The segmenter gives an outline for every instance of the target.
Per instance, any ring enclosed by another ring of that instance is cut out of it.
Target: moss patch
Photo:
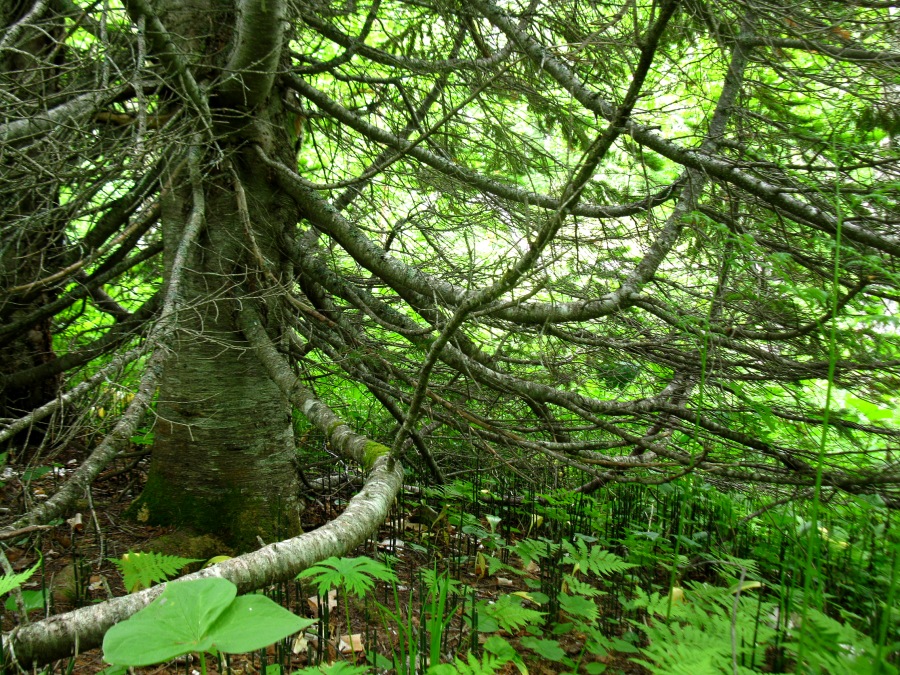
[[[207,560],[216,556],[224,555],[233,556],[235,552],[218,538],[208,534],[198,535],[189,530],[179,530],[152,539],[142,545],[139,551],[146,552],[154,552],[188,558]]]
[[[128,508],[126,515],[147,524],[156,525],[171,525],[188,528],[200,534],[211,534],[238,553],[258,548],[258,537],[268,544],[294,536],[301,532],[298,513],[288,513],[279,508],[280,500],[269,495],[254,495],[242,494],[236,490],[225,491],[211,498],[188,494],[182,490],[172,489],[163,477],[152,471],[142,493]]]
[[[386,445],[372,441],[367,441],[363,453],[363,458],[362,463],[365,470],[370,470],[379,457],[389,454],[390,450]]]

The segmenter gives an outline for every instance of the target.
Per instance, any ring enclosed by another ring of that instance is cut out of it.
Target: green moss
[[[142,494],[129,507],[125,514],[144,524],[186,527],[198,533],[214,535],[238,552],[258,549],[258,537],[268,543],[298,535],[301,531],[298,515],[286,515],[283,509],[279,509],[279,500],[267,495],[254,495],[242,494],[236,490],[224,491],[213,498],[202,498],[171,487],[163,477],[151,471]]]
[[[209,534],[197,535],[186,529],[167,533],[152,539],[138,546],[136,550],[143,552],[154,552],[186,558],[205,560],[221,555],[234,556],[234,551],[219,539]]]
[[[366,470],[370,470],[378,458],[390,453],[390,449],[383,444],[372,441],[367,441],[364,449],[362,462],[363,466]]]
[[[342,421],[338,420],[330,424],[327,430],[327,437],[330,442],[331,437],[338,428],[344,424]]]

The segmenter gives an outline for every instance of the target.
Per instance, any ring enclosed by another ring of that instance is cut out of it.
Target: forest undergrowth
[[[349,557],[321,562],[292,582],[267,589],[265,594],[295,615],[309,619],[301,630],[249,654],[187,653],[130,672],[162,674],[323,672],[338,675],[373,672],[428,673],[724,673],[897,673],[900,654],[897,602],[899,529],[891,511],[870,497],[828,496],[813,529],[807,502],[741,486],[707,483],[688,476],[659,486],[607,485],[588,495],[567,491],[559,486],[578,477],[559,473],[540,486],[514,474],[475,469],[470,478],[437,489],[409,485],[376,536]],[[122,515],[143,480],[143,457],[139,445],[106,473],[69,518],[29,539],[7,541],[5,553],[22,585],[3,597],[3,628],[141,589],[232,554],[214,538],[143,525]],[[3,502],[12,505],[25,494],[38,500],[79,463],[75,451],[42,468],[4,467]],[[303,517],[307,531],[332,518],[356,489],[353,474],[305,477],[316,490]],[[43,672],[122,674],[142,657],[116,665],[109,644]]]

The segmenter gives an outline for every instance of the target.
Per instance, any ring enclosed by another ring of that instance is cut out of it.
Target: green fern
[[[588,547],[584,540],[578,538],[575,542],[563,541],[564,552],[563,563],[573,565],[573,575],[580,572],[597,576],[604,576],[625,571],[635,566],[634,564],[625,562],[619,556],[596,545]]]
[[[640,664],[655,674],[712,675],[719,675],[724,672],[723,666],[731,667],[731,643],[727,630],[729,626],[726,624],[716,627],[723,630],[707,631],[697,625],[689,623],[683,625],[678,622],[666,623],[660,621],[647,625],[637,625],[648,635],[649,645],[641,649],[642,655],[647,658],[632,658],[633,662]]]
[[[595,587],[589,583],[580,580],[573,575],[565,574],[564,580],[569,594],[583,596],[589,598],[601,596],[607,593]]]
[[[315,584],[320,595],[326,595],[332,588],[343,587],[347,593],[353,594],[360,598],[365,596],[367,592],[373,588],[376,580],[395,582],[399,579],[394,572],[384,564],[364,556],[355,558],[341,558],[331,557],[309,568],[298,574],[297,579],[309,579]]]
[[[590,598],[579,595],[569,595],[561,592],[558,597],[560,609],[579,624],[586,626],[594,625],[599,616],[599,612],[597,606]]]
[[[0,596],[22,585],[36,572],[40,565],[40,561],[30,569],[20,573],[0,576]]]
[[[166,581],[174,576],[178,575],[185,566],[201,560],[185,558],[153,552],[128,552],[119,559],[109,559],[116,565],[123,577],[124,584],[128,593],[133,593],[149,587],[154,583]]]
[[[527,566],[530,562],[536,562],[544,558],[552,557],[559,549],[559,544],[554,543],[544,539],[523,539],[515,544],[512,549],[522,560],[523,566]]]
[[[498,630],[502,630],[512,633],[529,625],[536,625],[542,621],[544,614],[540,612],[523,606],[521,597],[513,595],[502,595],[492,604],[482,599],[476,606],[478,623],[477,628],[479,632],[492,632]]]
[[[831,675],[862,675],[867,674],[894,675],[898,672],[897,668],[878,656],[878,651],[871,638],[859,632],[849,625],[838,621],[813,608],[808,608],[804,617],[805,627],[798,628],[796,637],[784,645],[787,651],[796,655],[801,651],[799,647],[803,643],[803,655],[806,666],[813,672],[827,672]]]
[[[682,601],[670,602],[668,595],[660,596],[657,592],[649,596],[641,592],[634,606],[647,608],[648,617],[645,623],[633,622],[646,635],[648,644],[640,650],[642,655],[631,659],[656,674],[713,675],[757,672],[747,664],[761,665],[766,646],[774,642],[775,630],[759,621],[757,617],[772,611],[773,605],[765,602],[761,608],[758,598],[746,593],[736,598],[732,591],[704,584],[695,584],[690,587]],[[661,618],[668,615],[668,622]]]

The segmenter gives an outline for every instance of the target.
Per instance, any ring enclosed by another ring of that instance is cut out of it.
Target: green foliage
[[[30,569],[20,573],[0,576],[0,596],[11,591],[12,590],[19,587],[27,581],[40,567],[40,561]]]
[[[303,571],[296,578],[300,580],[308,579],[316,586],[319,594],[324,595],[333,588],[341,587],[348,593],[362,597],[373,588],[376,580],[391,582],[397,581],[397,576],[391,569],[384,564],[367,557],[363,556],[355,558],[341,558],[331,557]]]
[[[584,540],[579,538],[573,542],[567,541],[562,542],[565,553],[562,563],[574,565],[572,574],[584,573],[599,576],[608,576],[614,573],[623,572],[635,566],[622,560],[619,556],[597,545],[588,547]]]
[[[576,619],[579,623],[588,625],[593,623],[598,618],[598,610],[596,605],[590,598],[579,595],[572,595],[561,593],[559,596],[559,601],[560,609],[572,618]]]
[[[142,666],[163,662],[187,653],[200,652],[242,653],[262,648],[311,625],[316,621],[297,617],[261,594],[237,597],[237,590],[234,584],[222,578],[208,578],[184,582],[171,582],[154,602],[127,620],[114,626],[106,633],[103,643],[104,660],[115,665]]]
[[[544,613],[523,606],[523,598],[510,594],[500,596],[494,603],[484,600],[479,601],[476,607],[477,617],[477,630],[481,632],[493,632],[499,630],[513,632],[530,625],[536,625],[542,620]]]
[[[515,651],[506,641],[494,635],[486,641],[484,645],[485,654],[481,660],[470,652],[466,656],[466,661],[456,658],[452,664],[443,664],[433,665],[426,671],[428,675],[492,675],[508,663],[512,661],[523,675],[528,673],[521,659]]]
[[[793,638],[784,644],[785,649],[796,658],[800,658],[802,652],[803,667],[810,672],[826,672],[832,675],[894,675],[899,671],[896,667],[887,662],[869,637],[859,632],[846,623],[840,622],[813,608],[807,608],[801,620],[801,625],[795,629]],[[892,651],[899,646],[894,645]]]
[[[680,673],[697,675],[711,673],[732,673],[735,663],[744,668],[738,672],[753,672],[752,666],[761,664],[764,658],[764,645],[775,637],[775,631],[759,621],[759,617],[773,610],[774,605],[743,594],[739,597],[725,589],[697,585],[683,600],[675,596],[645,596],[635,605],[647,607],[647,619],[633,622],[646,636],[648,645],[641,648],[641,655],[632,659],[654,673]]]
[[[116,566],[122,575],[126,589],[130,594],[149,587],[154,583],[163,582],[181,573],[183,567],[201,560],[185,558],[153,552],[128,552],[119,559],[110,559]]]
[[[368,666],[360,665],[354,665],[340,660],[330,664],[321,664],[317,666],[311,666],[294,671],[291,675],[367,675],[371,672]]]
[[[522,646],[533,651],[544,659],[555,662],[560,662],[566,659],[566,653],[559,645],[558,641],[525,636],[520,642]]]
[[[887,659],[899,647],[884,636],[878,644],[854,624],[864,618],[847,613],[841,621],[804,604],[798,589],[781,588],[772,574],[786,561],[775,551],[767,559],[707,550],[720,535],[722,544],[733,545],[738,521],[755,506],[736,495],[719,493],[690,478],[676,484],[647,489],[617,488],[617,498],[583,499],[574,507],[546,510],[549,530],[590,513],[593,535],[569,534],[562,538],[516,539],[516,529],[508,530],[509,543],[476,518],[455,508],[467,492],[461,489],[454,500],[441,496],[448,519],[467,529],[465,535],[493,545],[491,556],[477,550],[486,577],[518,575],[529,590],[482,598],[436,565],[420,572],[420,591],[400,600],[397,574],[384,563],[365,557],[328,559],[298,575],[323,595],[336,588],[342,593],[348,632],[351,624],[347,596],[370,597],[378,581],[393,585],[394,608],[374,602],[385,633],[398,635],[389,658],[373,651],[366,655],[371,668],[392,669],[404,675],[420,672],[440,674],[509,672],[511,663],[523,671],[522,655],[557,665],[568,672],[604,673],[606,665],[595,658],[614,652],[651,672],[689,675],[782,672],[800,661],[798,673],[898,675]],[[848,522],[819,525],[822,542],[857,566],[872,563],[889,590],[894,558],[873,559],[868,549],[849,544],[861,528]],[[801,510],[771,510],[772,529],[758,520],[743,526],[745,533],[760,532],[760,553],[774,547],[773,531],[804,541],[812,526]],[[205,632],[197,629],[158,649],[167,657],[177,650],[244,648],[246,644],[230,644],[213,628]],[[454,619],[468,621],[480,635],[491,634],[482,652],[462,642],[452,647]],[[888,537],[878,505],[864,499],[846,518],[872,518],[871,536]],[[297,673],[363,673],[366,667],[341,662],[305,668]],[[611,523],[622,528],[629,560],[602,533]],[[646,522],[640,504],[648,503],[669,515]],[[891,636],[895,631],[888,611],[879,625]],[[621,622],[610,622],[609,603],[618,603]],[[567,649],[575,635],[581,652],[575,657]],[[626,506],[632,515],[622,521],[614,509]],[[708,583],[689,581],[701,569]],[[659,579],[671,576],[673,585],[658,585]],[[693,559],[676,552],[691,548]],[[681,517],[673,528],[673,516]]]
[[[46,589],[30,590],[21,591],[22,599],[25,611],[29,611],[41,609],[42,610],[46,607],[47,597]],[[18,608],[14,597],[10,596],[6,601],[4,606],[7,611],[14,611]]]

